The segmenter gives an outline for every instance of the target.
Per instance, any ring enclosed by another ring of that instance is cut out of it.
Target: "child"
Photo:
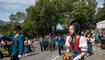
[[[87,45],[87,41],[86,38],[80,35],[81,27],[80,23],[77,21],[79,20],[71,22],[71,24],[69,26],[69,33],[70,33],[66,40],[67,51],[69,49],[73,54],[73,60],[84,60],[84,56],[85,56],[87,52],[87,47],[88,49]]]
[[[27,36],[25,39],[26,39],[24,43],[25,45],[25,56],[27,56],[28,52],[30,56],[31,49],[30,45],[31,45],[30,39],[29,41]]]

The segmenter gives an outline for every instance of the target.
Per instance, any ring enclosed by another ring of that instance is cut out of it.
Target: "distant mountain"
[[[6,24],[7,23],[1,20],[0,21],[0,26],[3,25],[4,25]]]

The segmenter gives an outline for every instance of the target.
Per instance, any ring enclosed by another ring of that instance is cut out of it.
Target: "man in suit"
[[[14,32],[16,34],[11,37],[12,41],[12,51],[10,60],[19,60],[19,58],[21,58],[23,54],[24,46],[24,37],[22,33],[21,35],[21,28],[18,24],[16,27],[15,25]]]

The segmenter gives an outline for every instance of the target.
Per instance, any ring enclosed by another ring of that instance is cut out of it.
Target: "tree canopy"
[[[29,6],[31,7],[26,8],[26,13],[20,12],[16,12],[16,14],[12,14],[9,16],[10,20],[10,21],[7,25],[2,27],[1,26],[2,33],[8,34],[6,35],[12,34],[13,29],[14,25],[19,24],[22,26],[22,32],[26,35],[32,36],[33,37],[39,35],[45,35],[51,33],[55,33],[59,30],[57,30],[57,25],[60,24],[64,30],[67,30],[68,24],[73,20],[78,20],[82,21],[83,27],[85,29],[94,29],[96,24],[96,22],[101,21],[99,20],[103,20],[105,19],[104,15],[105,17],[104,11],[105,13],[105,3],[103,8],[98,8],[97,10],[97,4],[99,3],[95,1],[97,0],[37,0],[34,6]],[[4,29],[4,27],[7,27],[7,30],[9,30],[9,32],[3,31]]]

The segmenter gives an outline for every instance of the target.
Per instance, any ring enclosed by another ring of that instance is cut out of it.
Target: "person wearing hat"
[[[24,36],[25,35],[21,34],[21,27],[17,25],[16,25],[14,29],[14,33],[16,34],[11,37],[12,41],[12,51],[10,60],[19,60],[19,58],[21,58],[23,54],[24,46],[24,39],[25,41]]]
[[[67,52],[72,52],[73,56],[73,60],[84,60],[84,56],[87,54],[87,50],[88,46],[87,45],[87,41],[85,37],[83,36],[81,36],[80,32],[81,34],[81,28],[82,28],[79,22],[78,21],[74,21],[72,22],[71,22],[68,28],[69,28],[69,36],[67,37],[65,45],[67,46]]]

